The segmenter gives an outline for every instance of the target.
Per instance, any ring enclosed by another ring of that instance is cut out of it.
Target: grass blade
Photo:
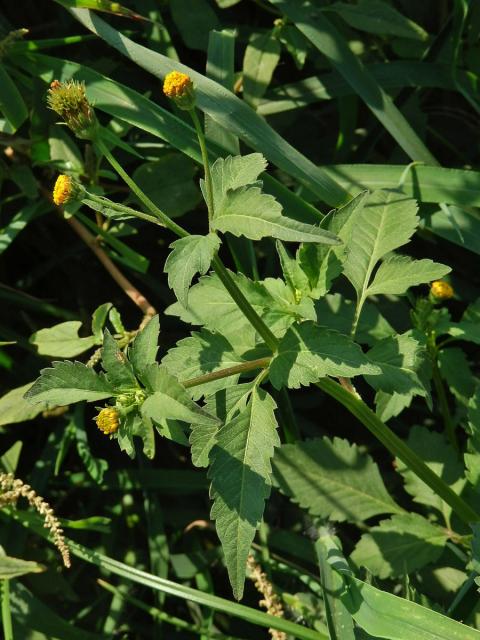
[[[103,20],[87,10],[70,9],[71,14],[88,29],[95,33],[122,54],[161,80],[171,70],[178,70],[190,75],[196,87],[197,105],[205,113],[209,114],[217,123],[233,132],[250,147],[261,152],[274,164],[313,191],[317,196],[328,204],[334,206],[341,204],[349,198],[349,194],[335,183],[328,175],[288,143],[245,103],[214,81],[209,79],[183,64],[171,60],[165,56],[139,45],[110,26]]]
[[[328,60],[332,65],[346,80],[412,160],[421,161],[434,165],[439,164],[430,152],[395,105],[390,97],[379,85],[350,49],[348,44],[321,11],[314,10],[293,0],[268,0],[292,20],[299,29]]]

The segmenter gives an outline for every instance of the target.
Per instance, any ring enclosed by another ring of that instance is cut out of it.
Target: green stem
[[[278,345],[278,340],[251,305],[238,287],[221,261],[218,256],[215,256],[212,263],[215,271],[221,281],[229,293],[240,309],[265,342],[272,352],[276,352]]]
[[[480,516],[438,476],[430,469],[416,453],[385,425],[367,405],[346,390],[339,384],[328,378],[323,378],[315,385],[344,405],[394,456],[396,456],[401,460],[422,480],[453,509],[458,516],[467,524],[480,521]]]
[[[105,212],[109,209],[113,210],[119,213],[128,215],[147,221],[165,228],[166,225],[157,218],[131,208],[125,205],[111,201],[105,198],[86,191],[87,198],[80,198],[80,201],[87,206],[93,207],[89,205],[89,201],[99,204],[104,209],[99,213],[103,213],[106,217],[110,216]]]
[[[146,194],[140,189],[136,183],[127,173],[111,153],[100,137],[95,141],[98,146],[106,158],[125,182],[139,199],[167,228],[180,237],[185,237],[189,235],[187,231],[170,219],[164,212],[160,210]]]
[[[268,367],[272,358],[266,357],[250,361],[231,367],[207,374],[202,375],[185,381],[181,383],[185,388],[189,388],[234,375],[243,373],[258,369],[263,369]]]
[[[2,593],[1,597],[2,601],[1,604],[2,620],[2,624],[4,636],[4,640],[14,640],[12,622],[10,604],[10,598],[9,579],[2,579],[1,591]]]
[[[205,633],[205,628],[190,623],[182,619],[164,612],[153,606],[149,606],[142,601],[133,596],[123,593],[118,588],[102,579],[98,579],[97,582],[101,587],[123,600],[144,611],[153,618],[169,624],[181,629],[200,635]],[[231,636],[227,636],[220,634],[213,633],[208,636],[225,640],[232,638]]]
[[[213,220],[214,213],[213,188],[207,148],[205,137],[198,115],[194,107],[189,112],[192,118],[197,134],[199,142],[205,174],[206,197],[208,210],[209,224]]]
[[[221,281],[233,299],[250,322],[258,332],[272,352],[275,352],[278,346],[278,342],[276,338],[243,294],[234,281],[218,256],[216,255],[213,259],[212,263],[215,271]],[[175,223],[152,202],[148,197],[128,175],[110,152],[100,138],[97,143],[107,159],[113,167],[137,196],[145,205],[154,214],[164,223],[167,228],[180,237],[185,237],[190,234],[181,227]]]
[[[283,387],[274,396],[278,406],[280,417],[279,421],[282,427],[285,440],[286,443],[294,443],[299,440],[301,440],[301,434],[293,410],[287,388]]]
[[[445,428],[445,432],[453,447],[458,451],[458,443],[455,428],[455,424],[452,418],[445,389],[438,366],[438,364],[435,356],[433,363],[432,375],[434,384],[439,402]]]

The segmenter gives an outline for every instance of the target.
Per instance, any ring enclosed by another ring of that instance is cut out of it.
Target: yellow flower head
[[[65,204],[72,198],[73,184],[72,177],[62,174],[57,178],[53,191],[53,200],[55,205],[59,206]]]
[[[177,106],[185,110],[189,110],[193,108],[195,99],[192,80],[188,75],[174,70],[166,75],[163,86],[163,90],[165,95],[176,102]]]
[[[439,300],[446,300],[452,298],[454,295],[454,290],[452,286],[447,282],[442,280],[438,280],[431,283],[431,287],[430,291],[433,297]]]
[[[118,430],[120,422],[119,419],[119,413],[117,409],[113,407],[108,407],[102,409],[99,414],[95,418],[96,424],[100,431],[107,435],[113,434]]]

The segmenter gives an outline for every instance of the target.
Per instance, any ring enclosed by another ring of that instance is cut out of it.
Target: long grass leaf
[[[122,54],[161,80],[169,71],[176,70],[189,74],[195,84],[198,107],[219,124],[233,132],[250,147],[263,153],[270,161],[313,191],[317,196],[328,204],[335,206],[349,199],[349,194],[339,186],[319,168],[285,140],[246,104],[219,84],[188,67],[134,42],[109,25],[96,15],[86,10],[70,9],[71,14],[88,29],[95,33]]]

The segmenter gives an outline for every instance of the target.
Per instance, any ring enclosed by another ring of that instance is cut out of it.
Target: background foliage
[[[2,613],[5,637],[34,638],[267,637],[269,625],[297,638],[473,639],[480,637],[477,577],[480,572],[478,530],[480,461],[478,368],[479,278],[475,268],[480,250],[478,146],[480,6],[469,0],[309,2],[290,0],[139,0],[124,6],[110,2],[62,0],[29,6],[27,25],[17,7],[7,5],[0,19],[0,171],[2,198],[0,213],[0,449],[2,470],[25,480],[53,506],[72,545],[73,568],[63,571],[38,517],[20,505],[0,510]],[[153,203],[193,235],[179,240],[170,232],[98,204],[97,195],[143,212],[146,208],[94,145],[77,139],[45,105],[50,81],[83,79],[100,122],[104,144]],[[266,379],[241,374],[182,388],[183,381],[272,355],[209,266],[220,245],[215,230],[222,236],[221,255],[237,286],[279,342]],[[161,80],[172,69],[186,70],[192,77],[212,163],[215,213],[208,233],[200,148],[190,117],[163,96]],[[117,397],[135,385],[149,398],[128,419],[115,442],[96,429],[93,417],[114,392]],[[233,600],[243,594],[246,557],[251,549],[283,605],[285,618],[267,616],[258,606],[260,594],[248,578],[241,605]],[[73,175],[93,194],[88,202],[67,204],[64,217],[50,200],[57,173]],[[455,297],[432,306],[427,283],[447,275]],[[354,379],[355,388],[374,413],[349,392],[346,400],[328,376]],[[105,377],[83,366],[101,345]],[[23,397],[43,368],[48,368],[31,394],[42,402],[33,405]],[[154,306],[161,318],[150,321],[131,343],[135,332]],[[149,299],[135,306],[126,294],[129,285]]]

